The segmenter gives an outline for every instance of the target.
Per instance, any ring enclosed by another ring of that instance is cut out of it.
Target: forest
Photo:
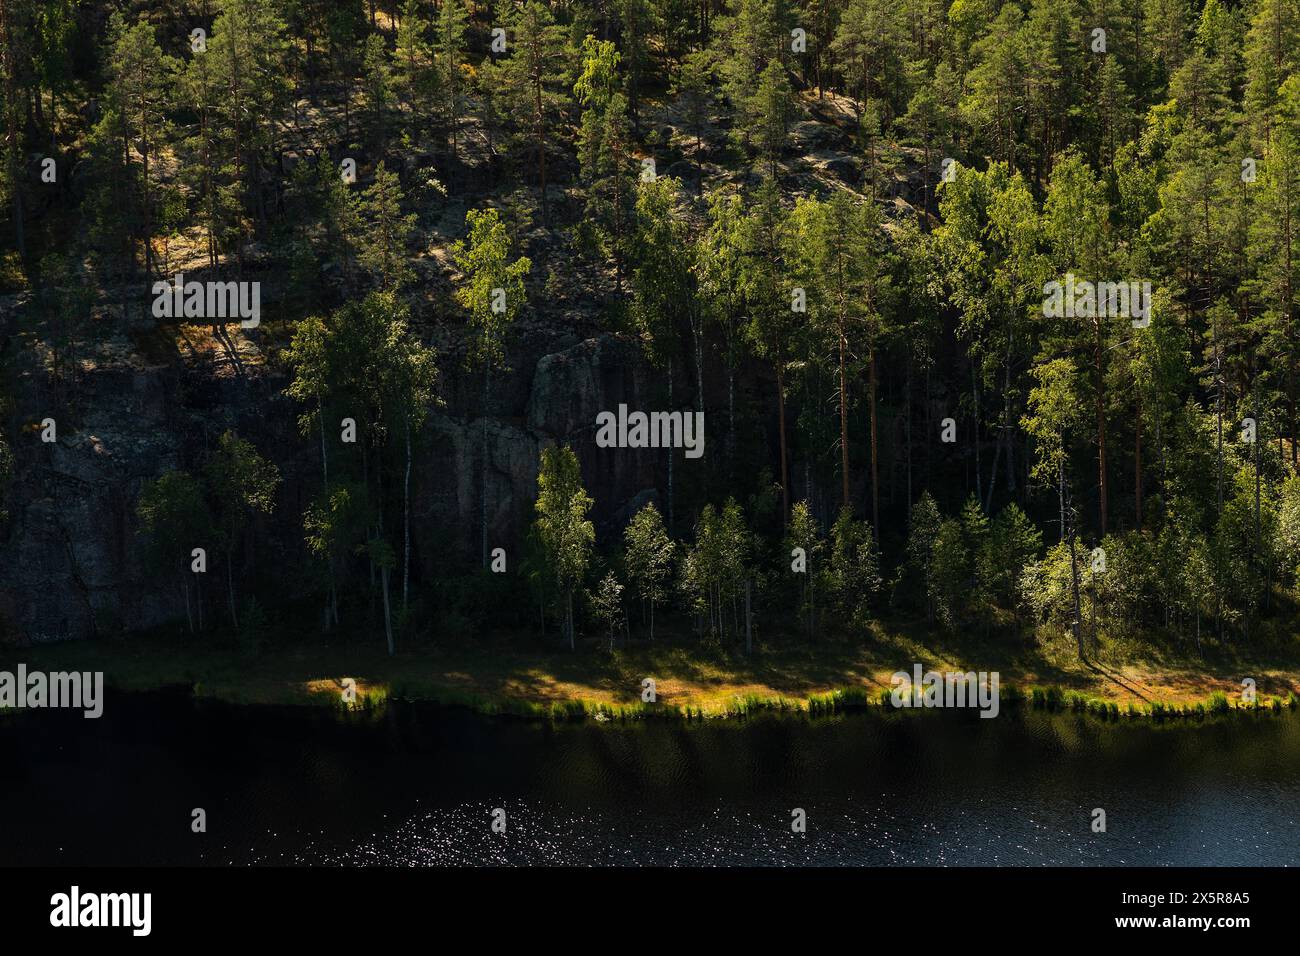
[[[177,636],[219,631],[256,650],[287,630],[364,635],[394,651],[494,632],[568,649],[657,640],[729,648],[869,634],[874,621],[914,621],[977,648],[993,634],[1066,636],[1081,659],[1126,634],[1189,657],[1213,645],[1272,642],[1294,654],[1300,598],[1300,235],[1300,0],[341,0],[0,0],[0,638],[38,640],[161,628]],[[702,416],[705,452],[598,447],[594,415],[552,427],[563,401],[612,414],[619,405]],[[86,612],[23,610],[37,574]],[[85,548],[62,502],[81,494],[104,547]],[[133,420],[151,402],[158,425]]]

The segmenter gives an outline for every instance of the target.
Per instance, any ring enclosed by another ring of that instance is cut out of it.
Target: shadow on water
[[[700,723],[557,724],[481,716],[465,710],[394,701],[383,713],[350,715],[308,708],[238,707],[171,694],[111,695],[99,721],[66,712],[35,711],[0,716],[0,760],[5,770],[0,806],[8,831],[0,846],[0,863],[137,864],[860,864],[1093,864],[1280,865],[1300,863],[1300,716],[1239,715],[1196,723],[1104,722],[1078,715],[1006,710],[991,721],[970,712],[870,713],[815,719],[786,715]],[[207,833],[191,832],[193,809],[206,810]],[[807,812],[807,834],[791,832],[793,810]],[[1106,810],[1107,833],[1092,832],[1093,808]],[[505,810],[506,834],[492,833],[492,810]]]

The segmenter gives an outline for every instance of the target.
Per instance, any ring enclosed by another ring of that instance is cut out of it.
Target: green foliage
[[[612,98],[618,91],[620,85],[618,73],[621,55],[612,41],[600,40],[589,34],[584,38],[582,46],[582,69],[573,87],[575,98],[585,109],[598,113],[606,108]]]
[[[513,243],[496,209],[469,210],[465,218],[470,230],[467,239],[454,244],[451,250],[452,258],[465,277],[455,292],[457,299],[469,314],[470,324],[475,339],[474,354],[476,363],[489,368],[499,365],[504,359],[504,344],[507,331],[525,304],[524,278],[531,269],[531,261],[525,257],[511,258]]]
[[[574,591],[580,587],[590,562],[595,533],[588,515],[593,502],[583,487],[577,457],[569,447],[549,446],[542,450],[538,479],[535,526],[548,563],[557,594],[562,598],[567,634],[571,649],[575,643],[572,599]]]
[[[734,635],[743,626],[738,613],[737,600],[743,592],[751,553],[751,545],[741,509],[734,499],[729,498],[721,510],[705,505],[696,524],[694,544],[687,552],[682,564],[681,587],[704,624],[703,633],[713,640],[725,640],[729,629]]]
[[[933,621],[935,613],[934,553],[941,529],[942,519],[935,501],[928,491],[923,493],[913,506],[909,518],[909,529],[905,552],[906,556],[894,585],[895,596],[925,608],[928,620]]]
[[[380,289],[386,292],[398,289],[411,275],[408,247],[415,223],[415,214],[402,214],[403,195],[397,175],[387,170],[381,161],[376,169],[374,182],[365,190],[359,209],[361,224],[368,241],[361,245],[358,257],[361,265],[372,277]]]
[[[210,489],[217,531],[227,550],[233,549],[245,527],[256,513],[268,514],[274,509],[274,492],[281,479],[277,467],[260,456],[254,446],[231,431],[221,434],[217,448],[205,466],[205,475]]]
[[[418,132],[420,126],[415,122],[424,115],[419,106],[420,101],[431,99],[438,95],[439,77],[433,46],[429,39],[430,25],[420,14],[421,6],[418,0],[405,0],[401,9],[391,67],[391,84],[405,102],[412,119],[412,128]],[[451,37],[454,43],[461,38]],[[463,18],[458,25],[463,29]],[[455,17],[454,10],[449,16]]]
[[[308,507],[302,519],[308,548],[315,556],[329,560],[340,558],[363,549],[373,516],[370,512],[365,488],[354,483],[339,482],[327,487]]]
[[[979,558],[978,574],[989,595],[1004,607],[1014,607],[1017,601],[1020,578],[1025,567],[1038,558],[1043,546],[1042,533],[1032,523],[1021,508],[1013,502],[1007,505],[992,522]]]
[[[91,233],[104,258],[100,262],[107,268],[154,271],[152,242],[159,231],[160,200],[172,186],[164,177],[165,163],[161,154],[173,134],[170,120],[177,60],[163,54],[151,24],[141,21],[131,24],[117,11],[109,21],[106,94],[100,119],[91,136],[91,160],[96,172],[90,203],[93,213]],[[135,143],[135,150],[122,149],[123,142]]]
[[[759,77],[757,90],[746,102],[747,108],[744,128],[753,130],[753,138],[759,154],[767,166],[768,175],[775,179],[780,161],[787,146],[789,125],[793,111],[792,92],[783,67],[779,60],[771,59]]]
[[[580,246],[613,263],[616,287],[621,289],[634,237],[637,194],[633,172],[634,164],[632,133],[628,117],[626,97],[615,91],[616,54],[593,50],[594,63],[589,59],[579,82],[582,86],[578,95],[587,106],[583,113],[578,136],[578,156],[581,180],[585,188],[585,216],[577,227],[577,240]]]
[[[624,587],[611,570],[603,577],[591,597],[592,609],[598,621],[607,628],[609,636],[609,650],[613,650],[616,632],[623,624],[624,618],[623,597]]]
[[[785,546],[791,557],[791,571],[795,574],[800,586],[802,618],[807,622],[807,629],[810,636],[815,632],[818,588],[818,579],[825,576],[822,564],[822,552],[825,546],[820,529],[805,500],[793,505],[788,525]],[[796,557],[796,549],[801,553]]]
[[[695,248],[690,239],[690,224],[677,208],[679,185],[674,179],[660,178],[639,184],[635,205],[637,262],[632,284],[632,314],[648,353],[660,364],[672,354],[670,343],[676,342],[679,323],[683,317],[698,339],[700,332]]]
[[[956,628],[966,616],[967,602],[967,591],[972,579],[972,556],[966,542],[962,522],[955,519],[946,519],[940,523],[933,546],[927,592],[940,623],[950,628]]]
[[[140,532],[146,543],[146,564],[159,576],[176,584],[182,597],[191,632],[196,628],[190,601],[190,587],[201,579],[195,575],[192,564],[195,550],[208,551],[213,540],[213,517],[208,507],[203,486],[199,479],[184,471],[170,471],[143,487],[136,504],[136,515],[140,522]]]
[[[425,535],[409,499],[422,428],[436,399],[436,354],[420,340],[435,333],[483,375],[487,419],[490,376],[505,368],[535,259],[548,283],[531,304],[555,341],[634,331],[644,356],[709,417],[712,457],[659,500],[704,512],[680,569],[657,510],[642,511],[624,532],[629,588],[652,611],[672,600],[671,575],[714,638],[739,632],[737,595],[745,580],[782,582],[756,603],[764,616],[784,600],[810,631],[859,626],[878,613],[877,580],[889,576],[895,605],[959,629],[1005,625],[1018,605],[1051,630],[1079,622],[1098,638],[1261,640],[1289,627],[1300,584],[1300,350],[1294,328],[1300,275],[1300,18],[1294,0],[1131,4],[734,0],[721,8],[675,0],[505,4],[490,14],[459,1],[365,5],[218,0],[203,18],[205,49],[154,5],[20,1],[0,13],[1,281],[18,295],[16,390],[0,450],[0,482],[28,426],[57,411],[61,435],[101,421],[86,382],[118,366],[128,346],[155,364],[177,347],[188,363],[181,400],[195,408],[191,380],[210,353],[206,330],[142,327],[151,280],[184,270],[192,279],[262,282],[269,321],[259,332],[214,326],[219,374],[288,363],[302,440],[320,448],[321,484],[304,492],[307,546],[344,590],[401,568],[406,606],[414,538]],[[168,576],[192,586],[182,549],[157,529],[209,510],[211,545],[226,553],[230,592],[259,555],[247,537],[274,497],[275,471],[233,433],[219,443],[200,474],[167,476],[143,489],[138,514]],[[1055,315],[1042,307],[1048,281],[1150,283],[1150,323],[1115,314]],[[557,579],[547,547],[527,567],[539,606],[561,600],[567,628],[595,557],[581,532],[591,501],[564,542],[583,556]],[[810,573],[790,580],[778,544],[806,547]],[[428,204],[431,156],[453,185],[438,209]],[[445,325],[444,277],[468,322]],[[465,210],[467,237],[449,243],[446,219]],[[362,185],[341,181],[342,157],[362,165]],[[501,25],[508,47],[489,50],[484,27]],[[643,159],[674,172],[638,182]],[[808,51],[791,50],[792,24],[807,29]],[[1089,49],[1097,23],[1107,30],[1106,54]],[[1095,570],[1088,541],[1106,553],[1108,571]],[[807,313],[791,309],[794,287],[807,293]],[[935,439],[951,417],[956,444]],[[458,380],[456,416],[470,415]],[[1259,440],[1239,437],[1249,417]]]
[[[558,116],[566,101],[563,89],[564,67],[564,36],[562,26],[556,23],[550,7],[536,0],[527,0],[513,6],[507,28],[513,52],[501,65],[498,79],[505,115],[513,118],[519,144],[527,144],[535,158],[544,221],[548,219],[548,200],[546,190],[546,156],[552,131],[557,128]]]
[[[636,595],[650,605],[650,638],[654,637],[654,607],[668,597],[676,546],[666,533],[660,513],[653,502],[649,502],[631,519],[624,532],[624,559],[630,583]]]
[[[145,484],[137,501],[136,513],[141,523],[141,530],[149,542],[148,552],[155,566],[169,574],[189,572],[192,548],[204,545],[213,530],[211,517],[200,481],[185,471],[169,471],[156,480]]]
[[[843,621],[861,628],[874,616],[874,605],[881,586],[880,558],[870,523],[853,520],[851,508],[843,507],[830,531],[831,543],[829,566],[827,570],[828,590]]]
[[[1045,624],[1058,631],[1068,628],[1074,618],[1072,563],[1068,542],[1061,542],[1049,548],[1044,558],[1026,565],[1022,571],[1019,583],[1021,600],[1030,611],[1034,621],[1039,624]],[[1076,542],[1074,559],[1082,565],[1088,561],[1088,552]]]

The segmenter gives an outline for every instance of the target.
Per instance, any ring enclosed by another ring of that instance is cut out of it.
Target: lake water
[[[310,709],[237,707],[170,694],[111,695],[99,721],[64,712],[20,712],[0,717],[0,864],[588,864],[1291,865],[1300,863],[1300,716],[1291,714],[1160,725],[1007,710],[991,721],[969,712],[867,713],[820,720],[778,716],[691,724],[662,722],[550,725],[399,701],[378,715],[345,715]],[[206,810],[207,833],[191,833],[192,809]],[[1092,809],[1106,810],[1107,833],[1091,832]],[[791,832],[793,809],[806,811],[807,833]],[[493,809],[505,810],[506,834],[491,832]]]

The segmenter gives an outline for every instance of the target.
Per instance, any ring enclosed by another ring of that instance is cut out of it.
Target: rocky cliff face
[[[249,335],[230,325],[219,338],[201,328],[161,329],[143,310],[126,320],[117,306],[96,311],[93,351],[80,355],[74,407],[57,415],[57,442],[42,443],[39,424],[59,404],[48,374],[46,346],[27,331],[22,299],[0,304],[0,352],[15,375],[4,389],[14,400],[7,432],[13,436],[17,470],[8,493],[9,521],[0,528],[0,640],[53,641],[147,628],[177,615],[175,588],[151,578],[142,559],[135,507],[143,484],[174,468],[197,469],[224,429],[233,428],[276,464],[282,477],[274,514],[259,523],[237,565],[250,580],[263,573],[274,580],[263,590],[283,598],[321,586],[303,543],[302,513],[320,487],[319,447],[296,430],[300,408],[283,393],[288,373],[268,361],[272,341],[288,338],[272,321]],[[417,587],[480,567],[483,534],[481,476],[487,463],[487,547],[503,547],[515,568],[532,514],[540,449],[550,442],[570,444],[579,456],[600,544],[619,532],[635,510],[668,489],[667,451],[600,448],[595,445],[595,415],[623,404],[648,411],[669,409],[666,373],[647,364],[636,342],[607,333],[584,270],[556,235],[535,227],[525,238],[533,264],[533,309],[518,322],[507,355],[508,369],[491,374],[485,401],[482,374],[466,369],[462,329],[435,316],[454,314],[446,247],[463,233],[465,211],[490,187],[467,173],[463,188],[444,205],[428,237],[427,252],[416,259],[416,330],[439,349],[444,406],[431,413],[417,444],[412,480],[413,583]],[[808,104],[812,118],[791,130],[795,154],[781,175],[794,192],[863,187],[862,163],[847,133],[854,123],[847,101],[830,96]],[[766,369],[751,368],[728,395],[719,358],[706,350],[710,447],[716,450],[732,398],[772,402]],[[713,184],[737,183],[753,175],[713,163],[722,134],[711,128],[697,156],[665,170],[689,185],[703,175]],[[880,187],[894,216],[909,216],[924,184],[916,156]],[[739,418],[732,442],[774,448],[773,426]],[[580,218],[580,204],[561,187],[553,187],[552,210],[560,218]],[[674,407],[685,409],[695,398],[692,371],[679,365]],[[676,451],[679,487],[702,474]],[[694,134],[665,124],[659,141],[691,141]],[[563,302],[542,288],[550,277],[562,280]]]
[[[241,556],[245,573],[282,568],[285,587],[307,587],[306,581],[287,570],[311,564],[302,544],[301,513],[320,485],[317,445],[297,432],[298,407],[282,393],[286,374],[267,365],[255,340],[236,341],[237,363],[199,345],[186,356],[160,357],[124,336],[98,349],[78,381],[76,408],[56,418],[57,442],[42,443],[39,426],[53,400],[37,347],[10,340],[25,353],[15,356],[16,472],[9,496],[9,521],[0,540],[0,632],[9,640],[39,642],[111,634],[155,625],[176,615],[176,601],[167,584],[151,577],[142,560],[135,506],[143,484],[174,468],[197,468],[222,431],[233,427],[276,464],[282,476],[274,514],[257,527],[249,554]],[[646,366],[635,343],[607,334],[589,338],[552,332],[534,324],[510,349],[508,370],[493,373],[484,414],[482,378],[447,353],[442,361],[446,404],[431,415],[417,444],[412,483],[413,579],[417,583],[478,568],[481,544],[481,468],[486,447],[488,547],[504,547],[513,563],[532,516],[539,452],[549,442],[569,443],[579,453],[600,534],[608,534],[665,479],[665,452],[596,449],[595,414],[624,402],[634,406],[664,401],[661,375]],[[135,328],[136,336],[158,335],[157,328]]]

